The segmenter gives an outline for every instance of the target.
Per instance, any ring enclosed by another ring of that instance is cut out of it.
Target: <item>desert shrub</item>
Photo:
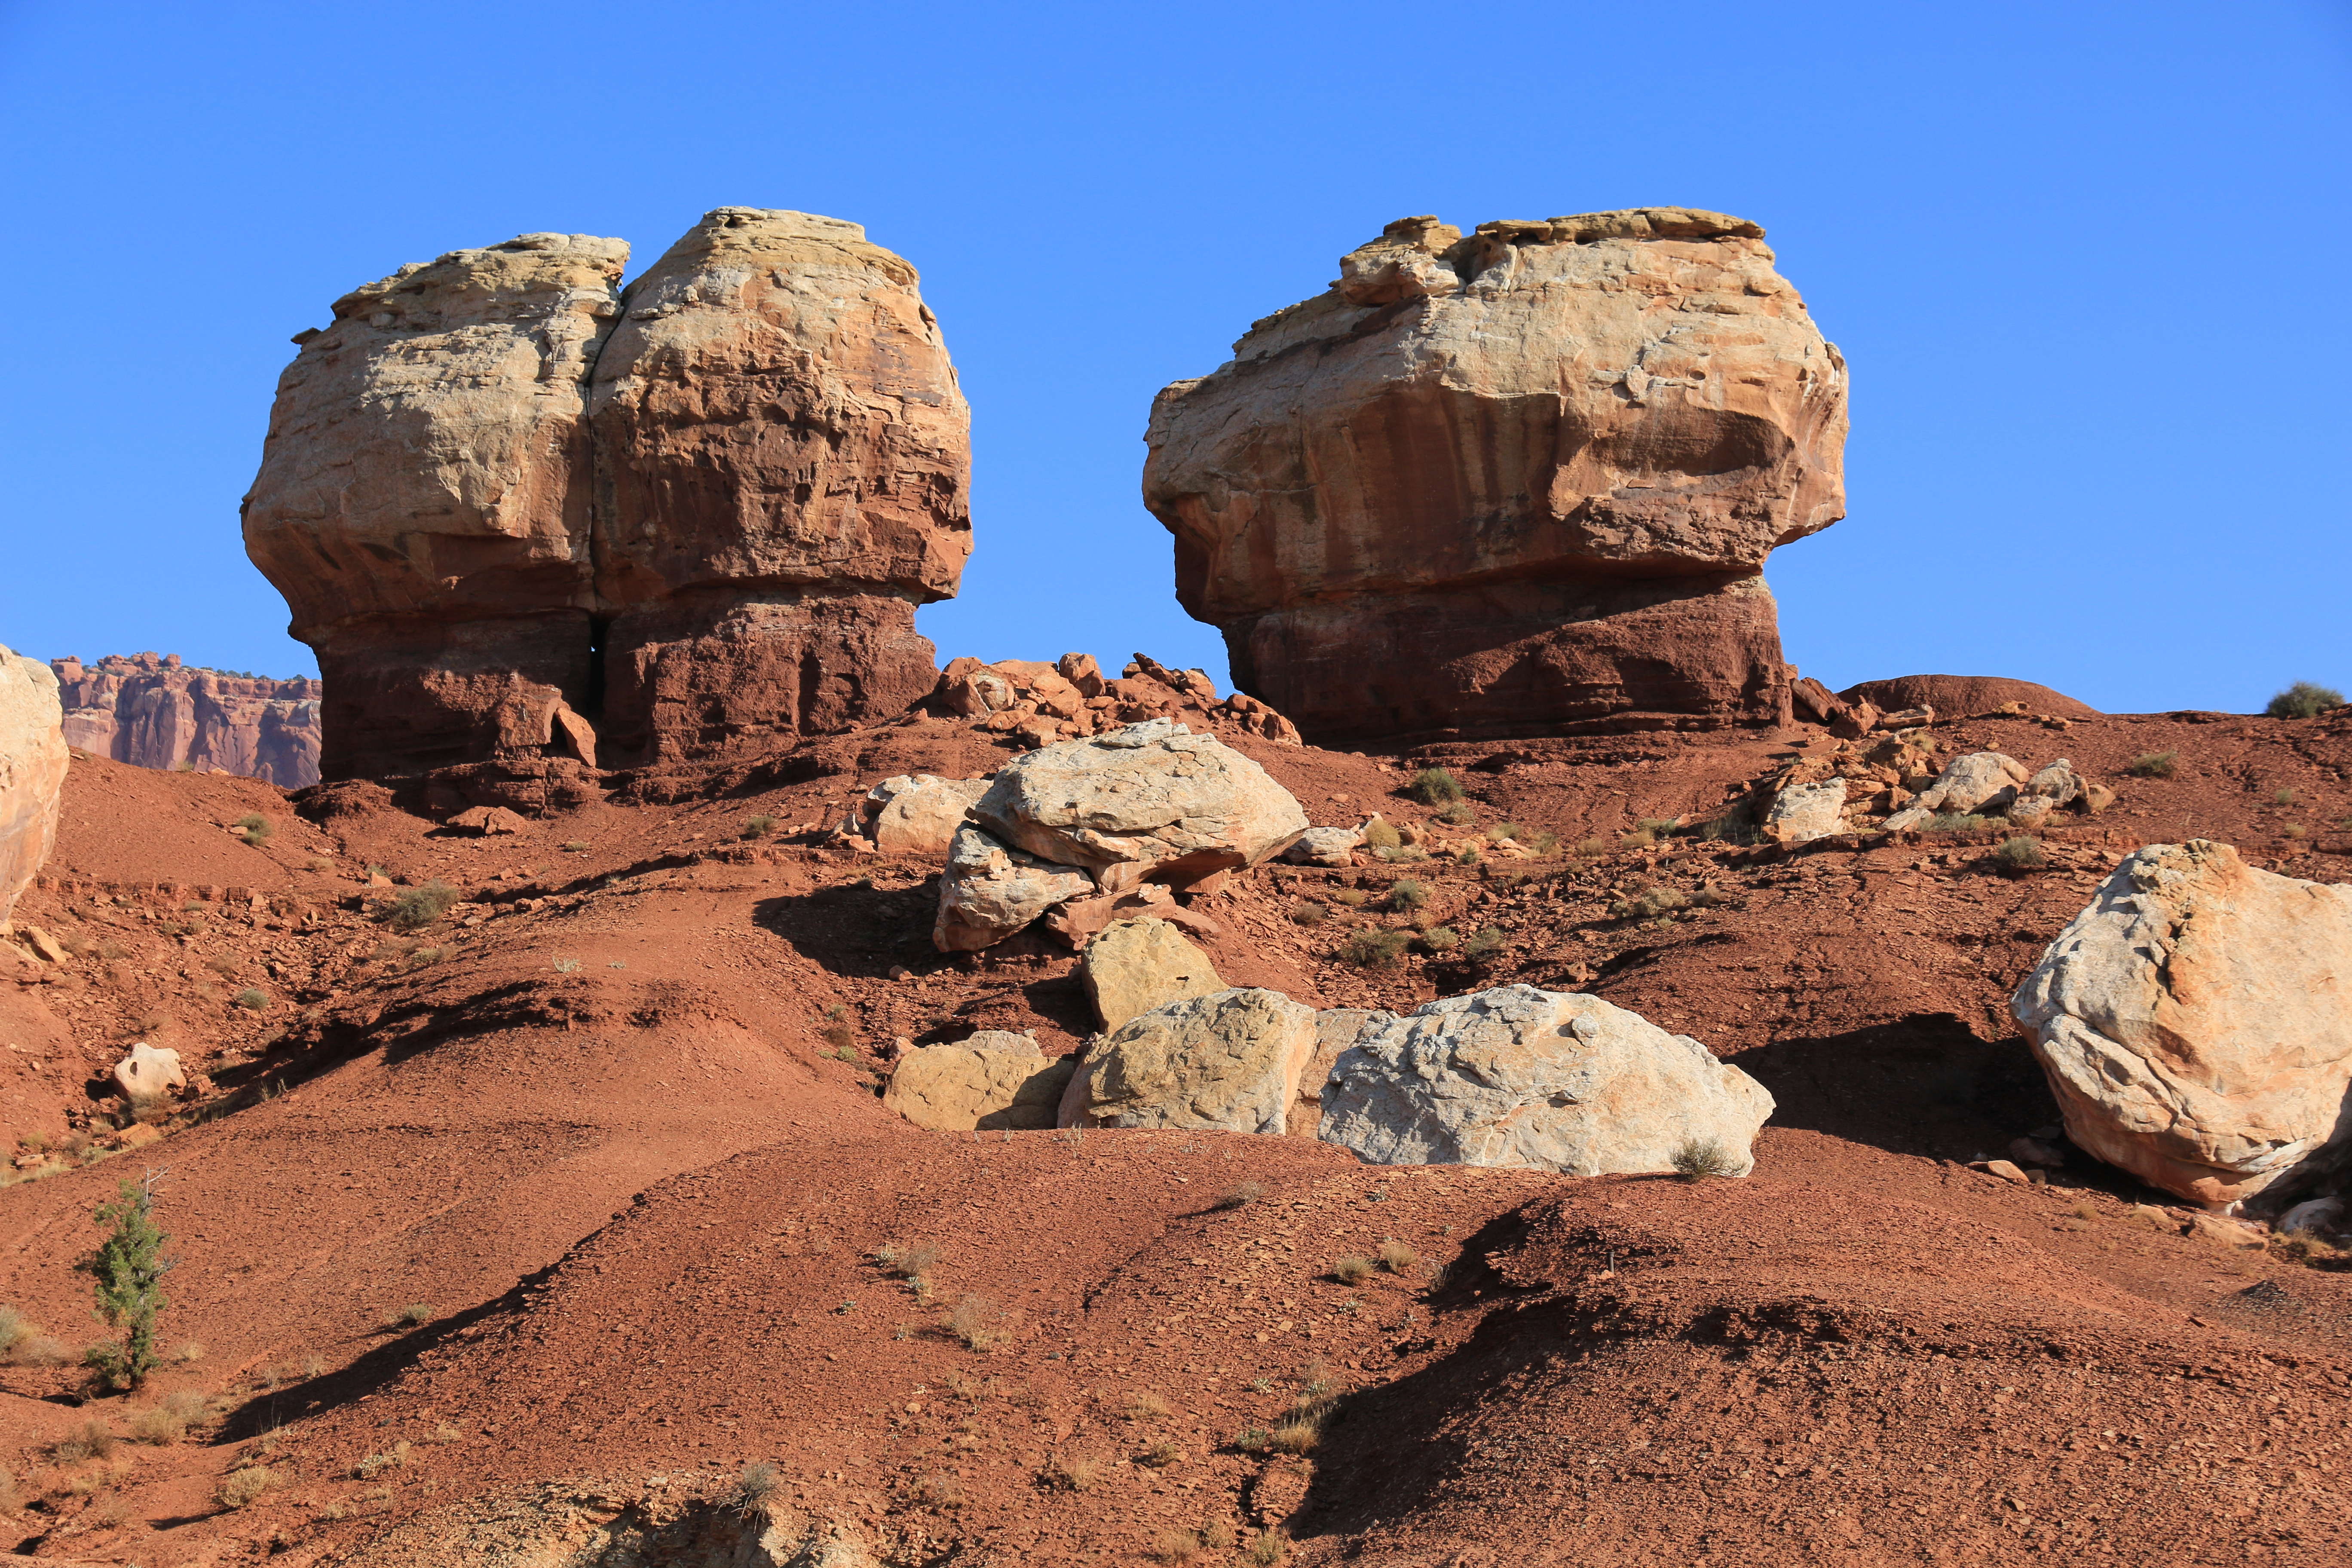
[[[2309,718],[2327,710],[2343,704],[2345,700],[2341,691],[2306,681],[2297,681],[2271,699],[2265,709],[2265,715],[2275,718]]]
[[[1685,1142],[1675,1150],[1671,1158],[1674,1170],[1685,1181],[1695,1182],[1709,1177],[1731,1177],[1739,1170],[1739,1162],[1718,1140],[1696,1139]]]
[[[1282,1537],[1270,1531],[1255,1537],[1244,1554],[1245,1560],[1254,1568],[1275,1568],[1285,1561],[1287,1549]]]
[[[1196,1532],[1177,1529],[1162,1529],[1156,1537],[1150,1554],[1155,1561],[1171,1563],[1189,1563],[1198,1556],[1202,1549],[1202,1543]]]
[[[2134,776],[2168,779],[2176,775],[2178,769],[2178,750],[2168,750],[2164,752],[2144,753],[2137,757],[2126,766],[2126,771]]]
[[[2273,792],[2271,802],[2275,805],[2285,807],[2294,805],[2296,800],[2295,792],[2291,788],[2282,788]]]
[[[1292,907],[1288,912],[1288,917],[1294,923],[1309,928],[1321,923],[1328,917],[1328,910],[1325,905],[1308,900],[1303,900]]]
[[[395,1444],[393,1449],[366,1456],[354,1466],[353,1474],[358,1479],[371,1479],[384,1469],[404,1468],[408,1462],[412,1447],[409,1443],[403,1441]]]
[[[1399,879],[1390,889],[1386,901],[1391,909],[1402,911],[1407,911],[1423,908],[1429,901],[1429,894],[1425,884],[1412,879]]]
[[[395,930],[405,931],[420,931],[437,921],[457,900],[457,889],[436,879],[418,887],[404,889],[394,897],[385,910],[382,919]]]
[[[1375,928],[1355,931],[1341,949],[1340,957],[1346,962],[1364,967],[1377,967],[1394,963],[1403,952],[1412,939],[1409,931]]]
[[[1559,835],[1549,830],[1536,832],[1532,839],[1522,840],[1522,845],[1539,857],[1549,857],[1558,852],[1562,841]]]
[[[1994,858],[2005,868],[2028,868],[2046,865],[2047,858],[2038,841],[2030,836],[2013,836],[2003,842],[1994,852]]]
[[[1410,1270],[1419,1262],[1419,1255],[1414,1247],[1400,1240],[1392,1238],[1383,1242],[1377,1251],[1377,1257],[1380,1267],[1389,1273],[1402,1274]]]
[[[877,1249],[874,1255],[876,1262],[887,1276],[910,1281],[927,1279],[942,1260],[942,1248],[933,1240],[919,1239],[911,1241],[887,1245]]]
[[[1203,1526],[1199,1534],[1202,1544],[1208,1548],[1220,1551],[1231,1548],[1235,1542],[1235,1532],[1230,1523],[1223,1520],[1213,1520]]]
[[[254,1465],[234,1470],[220,1482],[214,1494],[214,1500],[226,1510],[237,1510],[250,1505],[278,1485],[278,1477],[268,1467]]]
[[[1677,831],[1679,826],[1678,819],[1660,818],[1643,818],[1637,822],[1636,832],[1648,834],[1654,839],[1669,836]]]
[[[1269,1451],[1272,1442],[1272,1434],[1267,1428],[1254,1426],[1244,1428],[1236,1434],[1232,1446],[1239,1451],[1255,1454]]]
[[[1375,1268],[1370,1260],[1359,1257],[1342,1258],[1332,1268],[1331,1277],[1344,1285],[1356,1286],[1370,1279]]]
[[[561,957],[552,961],[551,967],[556,973],[568,974],[578,971],[581,966],[581,961],[575,958]]]
[[[20,1348],[38,1337],[41,1331],[37,1326],[13,1305],[0,1304],[0,1365],[13,1361]]]
[[[773,1520],[782,1503],[780,1472],[775,1465],[766,1461],[754,1461],[744,1466],[729,1500],[729,1505],[740,1518]]]
[[[1481,930],[1467,939],[1462,949],[1462,956],[1474,962],[1488,962],[1498,958],[1504,952],[1507,938],[1499,928],[1488,927]]]
[[[584,853],[591,847],[586,842],[579,841],[567,841],[562,847],[564,852],[576,854]]]
[[[111,1455],[116,1442],[115,1436],[102,1420],[93,1417],[85,1421],[66,1436],[50,1445],[52,1457],[62,1463],[74,1463],[91,1458],[104,1458]]]
[[[1452,773],[1441,766],[1420,770],[1405,787],[1405,793],[1411,798],[1425,805],[1437,806],[1463,801],[1465,792]]]
[[[1368,901],[1369,894],[1360,889],[1341,889],[1334,891],[1330,896],[1334,901],[1349,907],[1360,907]]]
[[[1293,1455],[1305,1454],[1316,1447],[1320,1437],[1320,1423],[1307,1415],[1293,1415],[1276,1426],[1270,1435],[1269,1447],[1275,1452]]]
[[[1438,814],[1438,820],[1455,826],[1473,826],[1477,821],[1477,811],[1465,801],[1457,801]]]
[[[1631,897],[1614,901],[1610,911],[1613,917],[1648,920],[1683,909],[1690,902],[1689,897],[1679,889],[1663,886],[1649,889]]]
[[[2304,824],[2288,824],[2283,830],[2284,836],[2290,838],[2301,838],[2306,836],[2307,830]]]
[[[754,840],[765,837],[774,831],[778,819],[771,815],[754,815],[746,819],[742,826],[740,836],[747,840]]]
[[[1381,862],[1389,864],[1407,864],[1426,859],[1426,852],[1416,844],[1381,848],[1377,853]]]
[[[387,1310],[381,1319],[381,1325],[387,1330],[411,1330],[430,1321],[433,1316],[433,1310],[429,1304],[413,1301],[394,1310]]]
[[[1003,1342],[1007,1335],[1003,1324],[1003,1314],[990,1298],[972,1294],[964,1298],[945,1314],[941,1323],[948,1333],[970,1350],[984,1353]]]
[[[1923,826],[1924,831],[1944,832],[1978,831],[1993,826],[1993,819],[1978,815],[1951,813],[1939,813],[1931,817]]]
[[[1075,1492],[1090,1490],[1101,1479],[1102,1469],[1098,1462],[1086,1456],[1067,1455],[1057,1458],[1046,1468],[1043,1478],[1049,1487]]]
[[[1123,1414],[1130,1421],[1164,1419],[1173,1413],[1166,1399],[1154,1391],[1143,1390],[1133,1393],[1127,1401]]]
[[[1400,831],[1391,824],[1381,819],[1372,819],[1368,821],[1363,829],[1363,841],[1366,846],[1376,850],[1398,847],[1402,842]]]
[[[205,1412],[204,1397],[190,1391],[176,1391],[159,1403],[131,1412],[129,1421],[129,1434],[133,1440],[157,1447],[170,1446],[183,1440],[190,1426],[204,1418]]]
[[[1459,945],[1461,940],[1457,932],[1450,927],[1441,925],[1433,927],[1422,934],[1421,940],[1424,947],[1433,953],[1441,953],[1448,952]]]
[[[241,830],[247,842],[257,847],[265,842],[272,836],[273,828],[268,819],[258,814],[252,814],[240,818],[236,826]]]
[[[1171,1439],[1162,1439],[1156,1442],[1137,1456],[1137,1462],[1149,1468],[1165,1468],[1180,1461],[1182,1456],[1180,1447]]]
[[[1219,1199],[1213,1207],[1219,1210],[1231,1210],[1244,1207],[1265,1196],[1267,1189],[1258,1182],[1245,1180],[1236,1184]]]
[[[234,999],[235,1005],[243,1009],[256,1012],[266,1011],[268,1005],[268,998],[266,993],[257,987],[248,987],[240,991]]]
[[[1497,843],[1507,839],[1517,841],[1524,830],[1517,823],[1505,821],[1490,826],[1483,831],[1489,842]]]
[[[1617,847],[1623,849],[1638,849],[1652,847],[1655,842],[1655,836],[1646,829],[1637,828],[1620,837]]]
[[[1475,866],[1481,864],[1482,857],[1478,849],[1474,846],[1465,846],[1454,857],[1456,863],[1465,866]]]
[[[163,1249],[169,1237],[153,1223],[153,1174],[145,1183],[120,1182],[116,1200],[97,1208],[96,1221],[110,1227],[109,1235],[79,1267],[93,1278],[98,1317],[125,1335],[121,1343],[91,1346],[84,1360],[112,1387],[136,1389],[161,1362],[155,1341],[156,1321],[167,1303],[160,1281],[176,1264]]]

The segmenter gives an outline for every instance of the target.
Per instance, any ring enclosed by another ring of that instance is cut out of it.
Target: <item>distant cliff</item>
[[[63,731],[68,745],[124,763],[158,769],[190,768],[253,776],[291,790],[319,782],[320,684],[317,679],[257,678],[183,666],[179,657],[151,653],[109,657],[86,666],[73,658],[51,660],[64,710]]]

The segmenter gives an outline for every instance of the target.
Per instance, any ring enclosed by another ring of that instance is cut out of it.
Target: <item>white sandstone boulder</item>
[[[0,646],[0,932],[6,930],[17,898],[35,877],[53,847],[70,757],[62,731],[63,712],[57,677],[47,666]]]
[[[1841,831],[1848,785],[1841,777],[1819,782],[1789,785],[1777,793],[1763,826],[1764,835],[1781,845],[1792,847]]]
[[[1178,1000],[1139,1016],[1090,1044],[1063,1101],[1061,1125],[1183,1129],[1282,1135],[1317,1040],[1315,1012],[1270,989],[1234,988]]]
[[[1281,854],[1286,863],[1336,868],[1348,866],[1351,863],[1352,852],[1365,841],[1362,828],[1339,827],[1309,827]]]
[[[910,1052],[896,1066],[884,1098],[885,1106],[919,1127],[944,1130],[1041,1130],[1054,1127],[1057,1107],[1075,1065],[1071,1058],[1046,1059],[1033,1037],[1004,1031],[980,1031],[961,1042],[927,1047]]]
[[[137,1042],[111,1071],[112,1080],[127,1100],[136,1106],[185,1088],[186,1080],[179,1051],[154,1047],[144,1042]]]
[[[1207,954],[1190,942],[1171,923],[1148,916],[1111,923],[1085,944],[1079,975],[1105,1028],[1114,1031],[1136,1016],[1171,1001],[1227,989]]]
[[[1094,879],[1080,868],[1046,862],[1000,842],[977,827],[965,826],[955,835],[941,879],[940,901],[933,934],[934,945],[946,952],[972,951],[991,945],[1018,932],[1057,904],[1094,892]]]
[[[893,776],[875,785],[864,798],[860,833],[881,853],[938,855],[950,850],[971,809],[990,787],[990,779],[945,779],[928,774]]]
[[[1994,815],[2003,811],[2032,776],[2021,763],[2000,752],[1979,752],[1956,757],[1927,789],[1921,792],[1916,804],[1922,812],[1960,815]]]

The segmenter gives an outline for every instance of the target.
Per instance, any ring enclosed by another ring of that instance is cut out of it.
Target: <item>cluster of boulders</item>
[[[952,660],[944,670],[934,701],[948,712],[971,721],[973,728],[1002,733],[1032,749],[1161,717],[1201,732],[1244,733],[1286,744],[1301,743],[1296,726],[1267,704],[1238,692],[1220,700],[1213,679],[1202,669],[1175,669],[1138,652],[1117,679],[1106,679],[1093,656],[1070,652],[1053,664],[1016,659],[986,664],[967,657]]]
[[[1927,826],[1940,817],[2000,818],[2025,829],[2044,826],[2062,810],[2091,815],[2113,804],[2114,791],[2084,777],[2063,757],[2036,771],[2000,752],[1967,752],[1938,767],[1930,709],[1920,724],[1840,742],[1833,752],[1801,757],[1766,781],[1759,792],[1761,833],[1773,842],[1790,847],[1838,833],[1906,830]]]
[[[1163,717],[1045,746],[1014,760],[994,776],[952,838],[942,879],[934,942],[942,951],[971,951],[1003,941],[1066,905],[1060,931],[1099,930],[1125,910],[1167,900],[1175,892],[1215,890],[1232,872],[1258,865],[1288,847],[1308,826],[1298,802],[1247,755]]]

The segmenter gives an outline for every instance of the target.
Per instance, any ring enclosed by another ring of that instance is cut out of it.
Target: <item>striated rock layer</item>
[[[56,678],[45,665],[0,646],[0,930],[5,930],[18,898],[42,867],[55,841],[70,754],[61,731],[62,713]]]
[[[1151,413],[1143,499],[1174,535],[1179,598],[1191,613],[1223,629],[1238,684],[1276,706],[1316,742],[1784,721],[1789,679],[1761,568],[1769,551],[1842,518],[1847,375],[1750,222],[1671,207],[1484,225],[1468,237],[1429,217],[1402,219],[1346,258],[1328,292],[1256,322],[1216,373],[1165,388]]]
[[[63,732],[68,745],[116,761],[148,768],[212,770],[260,779],[290,790],[320,782],[321,682],[309,678],[257,678],[183,666],[178,657],[151,653],[107,657],[87,667],[72,657],[51,661],[64,710]]]
[[[538,234],[408,267],[336,302],[332,327],[297,337],[301,352],[281,380],[262,465],[244,510],[248,554],[289,599],[293,634],[317,648],[326,688],[322,772],[329,778],[409,773],[440,765],[550,755],[617,766],[733,755],[901,710],[936,682],[933,649],[913,631],[914,605],[953,594],[969,545],[967,410],[912,268],[842,221],[789,212],[717,209],[624,293],[625,242],[594,237]]]

